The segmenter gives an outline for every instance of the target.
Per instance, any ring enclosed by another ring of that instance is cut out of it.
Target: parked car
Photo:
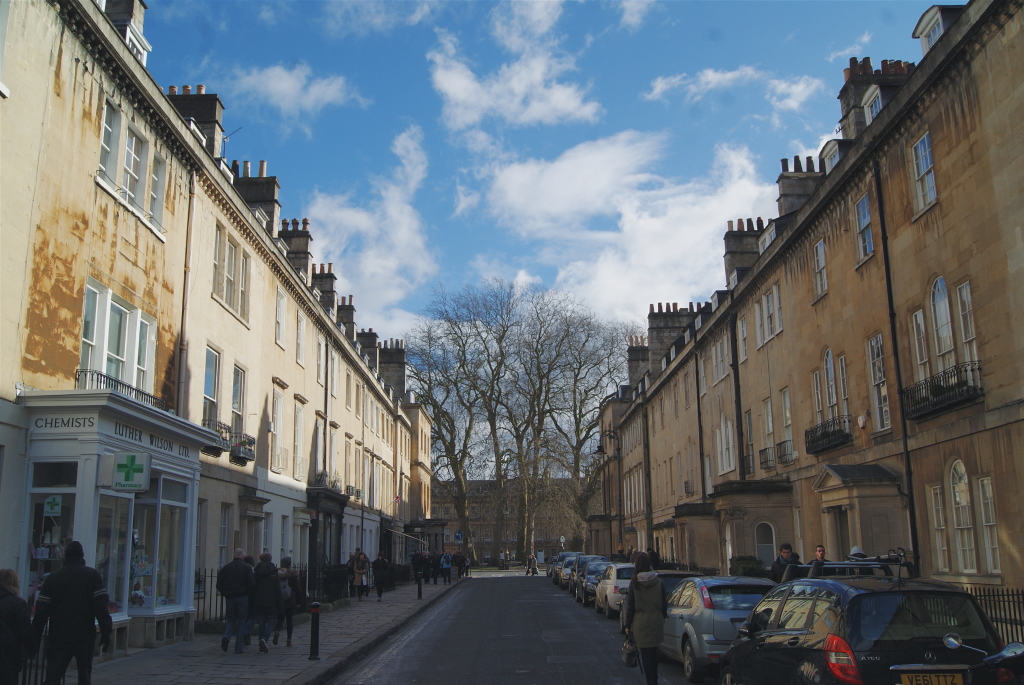
[[[745,621],[754,607],[776,584],[768,579],[737,576],[714,576],[684,579],[669,596],[663,643],[660,648],[661,652],[671,658],[682,662],[688,683],[697,683],[703,680],[710,667],[716,667],[736,636],[738,625]]]
[[[584,555],[580,553],[566,559],[563,563],[559,576],[559,588],[566,590],[570,588],[570,583],[573,571],[578,560]]]
[[[663,592],[666,602],[679,585],[688,578],[703,577],[703,574],[697,572],[665,569],[656,571],[657,575],[661,579]],[[619,611],[619,623],[620,633],[625,633],[625,619],[624,612]],[[628,594],[628,583],[626,587],[621,594]]]
[[[808,577],[781,583],[758,603],[747,621],[739,625],[737,638],[721,660],[721,685],[753,685],[802,682],[812,673],[817,685],[890,684],[993,685],[998,682],[1010,682],[999,669],[968,672],[969,668],[1001,648],[999,636],[973,596],[955,585],[930,579],[908,578],[904,574],[865,576],[824,575],[811,572]],[[950,649],[943,640],[950,632],[958,635],[967,649]],[[850,564],[835,564],[837,574]]]
[[[579,586],[583,583],[585,570],[587,564],[592,561],[608,561],[607,557],[596,555],[582,555],[576,559],[576,563],[572,566],[569,577],[569,583],[568,590],[575,598]]]
[[[549,578],[552,579],[553,584],[557,584],[557,577],[555,574],[560,568],[565,559],[572,555],[580,554],[580,552],[569,552],[563,551],[549,561],[547,565],[546,573]]]
[[[573,559],[573,558],[582,554],[581,552],[561,552],[553,572],[552,579],[553,584],[561,586],[562,584],[562,574],[566,563]]]
[[[582,603],[585,608],[592,602],[595,596],[597,583],[599,578],[610,563],[606,556],[588,560],[580,566],[575,581],[575,593],[576,601]]]
[[[598,612],[604,611],[607,618],[612,619],[619,615],[621,602],[634,571],[634,565],[630,563],[611,563],[605,570],[597,586],[595,598],[595,607]]]

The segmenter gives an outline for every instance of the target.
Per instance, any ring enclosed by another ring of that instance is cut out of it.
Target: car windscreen
[[[621,580],[628,580],[632,578],[634,571],[634,567],[621,567],[616,570],[616,579]]]
[[[685,576],[673,576],[670,575],[666,576],[659,576],[661,580],[664,594],[665,593],[666,597],[674,591],[686,578]]]
[[[708,588],[715,609],[750,611],[773,586],[749,585],[713,585]]]
[[[885,650],[898,650],[905,647],[908,641],[939,640],[948,633],[955,632],[965,641],[985,641],[988,636],[987,629],[972,598],[967,594],[938,592],[918,593],[887,592],[866,594],[852,599],[847,611],[847,640],[854,651]]]
[[[592,562],[586,566],[586,574],[589,576],[595,576],[604,572],[610,564],[606,562]]]

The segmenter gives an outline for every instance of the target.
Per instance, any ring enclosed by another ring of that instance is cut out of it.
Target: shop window
[[[185,549],[188,488],[187,484],[165,478],[154,478],[147,496],[153,496],[153,500],[137,500],[134,508],[131,550],[130,582],[131,586],[130,609],[148,609],[178,605],[183,602],[182,587],[185,576],[183,569]],[[226,528],[228,511],[222,510],[221,558],[227,557]]]
[[[33,473],[32,488],[75,488],[77,484],[77,478],[78,462],[38,462],[33,465]]]
[[[128,551],[128,516],[131,503],[130,498],[107,495],[100,495],[99,502],[95,567],[102,577],[109,596],[108,610],[113,614],[125,611]]]
[[[30,562],[29,597],[30,602],[34,601],[35,594],[45,577],[63,566],[63,555],[65,547],[74,539],[74,529],[76,497],[73,492],[32,492],[30,499],[32,534],[29,543]],[[38,480],[36,475],[42,466],[44,471],[49,471],[50,464],[34,464],[33,487],[54,487],[45,485],[35,485],[36,482],[46,482],[46,476]],[[62,483],[57,487],[69,487],[66,483]]]

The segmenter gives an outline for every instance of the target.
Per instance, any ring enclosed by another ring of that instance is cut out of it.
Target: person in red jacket
[[[65,548],[63,566],[48,576],[37,593],[33,626],[37,645],[49,623],[46,647],[46,673],[44,685],[59,685],[73,657],[77,661],[78,685],[90,685],[96,622],[100,630],[99,650],[108,651],[112,629],[112,620],[108,611],[108,594],[101,576],[95,569],[85,565],[84,550],[81,542],[73,541]]]

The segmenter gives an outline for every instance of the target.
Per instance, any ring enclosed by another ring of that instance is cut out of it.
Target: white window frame
[[[949,474],[950,486],[950,502],[953,513],[953,520],[958,566],[958,570],[962,573],[977,573],[976,545],[975,546],[970,497],[971,489],[964,465],[961,460],[957,460],[951,465]]]
[[[866,124],[872,123],[877,117],[884,105],[880,89],[877,85],[873,85],[866,91],[862,101]]]
[[[271,472],[280,473],[284,470],[283,448],[281,443],[281,439],[283,427],[283,413],[284,397],[281,392],[274,390],[272,401],[271,444]]]
[[[911,327],[913,331],[915,346],[916,368],[915,367],[917,381],[922,382],[930,376],[929,367],[929,357],[927,333],[927,328],[923,309],[919,309],[911,314]]]
[[[203,421],[219,421],[219,400],[221,355],[219,351],[212,347],[206,345],[204,356],[203,415]],[[211,359],[213,369],[211,375]]]
[[[888,429],[891,421],[884,364],[884,344],[880,333],[868,340],[869,377],[872,383],[872,395],[875,414],[875,427],[876,431]]]
[[[828,291],[827,275],[826,266],[825,240],[821,239],[813,246],[814,278],[814,290],[816,298],[825,295]]]
[[[144,209],[145,204],[147,180],[147,169],[148,141],[134,128],[128,125],[124,142],[124,156],[121,167],[121,196],[128,203],[140,209]]]
[[[285,346],[286,326],[286,319],[287,299],[284,290],[278,285],[276,296],[275,323],[275,341],[283,350]]]
[[[296,401],[294,409],[293,442],[293,478],[300,481],[305,474],[301,471],[304,460],[302,456],[303,450],[303,430],[304,410],[303,406],[300,402]]]
[[[296,361],[299,365],[304,366],[305,358],[305,338],[306,318],[302,312],[298,311],[296,315]]]
[[[922,211],[937,201],[937,192],[934,174],[934,160],[930,137],[930,133],[927,132],[914,143],[912,150],[914,187],[918,205],[918,211]]]
[[[144,391],[151,392],[153,381],[152,361],[155,353],[156,339],[156,320],[128,302],[112,293],[110,289],[89,277],[86,284],[86,292],[83,304],[83,320],[80,341],[80,369],[96,371]],[[111,312],[115,309],[124,314],[123,349],[118,352],[111,349]],[[111,358],[119,363],[120,367],[116,375],[112,374],[108,362]]]
[[[783,440],[791,442],[791,450],[796,449],[792,442],[793,437],[792,428],[791,401],[789,388],[784,388],[780,391],[782,407],[783,429]]]
[[[318,334],[317,339],[317,350],[316,373],[317,381],[320,385],[324,385],[326,378],[326,371],[325,367],[326,363],[326,339],[322,334]]]
[[[774,430],[772,410],[772,403],[771,398],[768,398],[763,401],[763,410],[764,414],[763,419],[763,424],[766,447],[772,447],[774,444]]]
[[[748,356],[747,337],[747,321],[745,316],[741,318],[740,317],[738,326],[739,330],[739,361],[741,362],[746,361]]]
[[[874,253],[873,239],[871,229],[871,223],[870,204],[868,195],[866,192],[856,204],[858,258],[862,260]]]
[[[116,179],[118,166],[120,143],[120,127],[121,112],[119,108],[109,100],[105,100],[103,120],[101,124],[100,141],[100,158],[98,164],[98,174],[112,186],[117,187]]]
[[[946,535],[944,500],[941,486],[933,486],[931,489],[932,519],[936,560],[936,572],[949,572],[949,559]]]
[[[815,421],[816,425],[823,423],[823,408],[822,401],[820,372],[816,371],[812,373],[812,393],[814,405]]]
[[[964,362],[975,362],[979,359],[977,350],[976,335],[973,312],[973,304],[969,281],[966,281],[957,287],[957,298],[960,322],[961,335],[962,357]]]
[[[154,154],[151,165],[148,210],[146,216],[153,223],[158,226],[162,226],[163,203],[165,194],[167,162],[161,155]]]
[[[840,404],[841,410],[841,415],[846,416],[850,416],[849,401],[849,390],[847,368],[845,355],[838,356],[839,376]]]
[[[826,414],[829,419],[835,419],[838,415],[838,399],[836,385],[834,358],[831,350],[827,349],[824,356],[822,367],[824,375],[825,387]]]
[[[231,427],[233,432],[240,433],[245,433],[245,395],[247,390],[246,383],[246,371],[241,367],[236,364],[233,368],[232,373],[231,419]]]
[[[994,502],[994,491],[991,477],[977,479],[979,505],[985,542],[986,564],[989,573],[998,574],[1001,570],[998,539],[997,518]]]
[[[954,345],[954,334],[951,309],[949,302],[948,290],[944,278],[940,276],[934,280],[930,293],[931,309],[933,320],[933,341],[936,357],[937,371],[941,372],[951,368],[956,364]]]
[[[249,309],[249,290],[251,259],[248,253],[239,242],[225,228],[218,224],[215,231],[213,282],[213,294],[220,303],[244,321],[248,321]]]

